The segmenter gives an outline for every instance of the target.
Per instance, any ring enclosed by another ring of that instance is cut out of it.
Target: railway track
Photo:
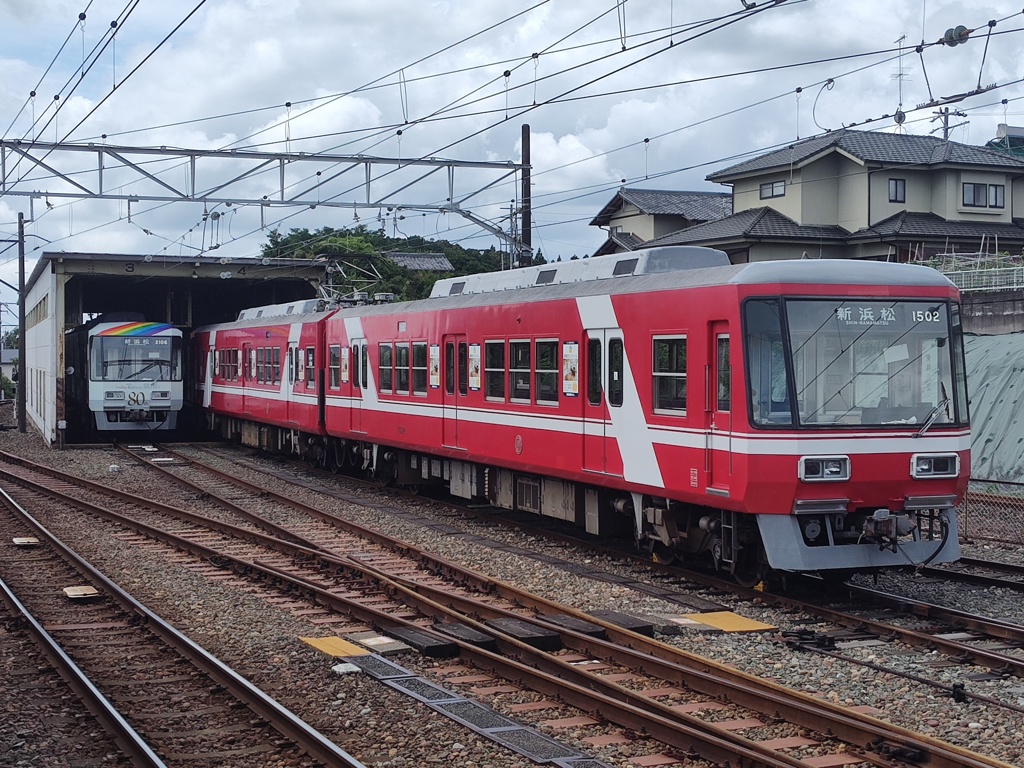
[[[968,557],[961,557],[957,562],[938,567],[927,567],[920,570],[923,575],[941,579],[973,584],[988,588],[998,588],[1024,592],[1024,566],[1001,562]]]
[[[133,764],[149,766],[179,765],[200,766],[262,766],[271,761],[291,761],[298,766],[324,765],[359,768],[360,764],[142,605],[62,543],[24,509],[50,501],[27,481],[0,492],[3,508],[0,529],[3,540],[17,543],[0,560],[4,601],[36,639],[61,676],[65,677]],[[73,490],[73,484],[51,477],[47,493],[54,497]]]
[[[323,606],[347,613],[366,625],[387,629],[412,641],[427,636],[424,648],[435,647],[438,639],[458,647],[461,658],[474,666],[551,696],[617,725],[652,733],[681,754],[698,754],[719,762],[736,761],[753,765],[814,765],[781,750],[812,750],[818,759],[848,761],[830,764],[893,765],[910,756],[930,765],[997,765],[1001,764],[772,684],[714,664],[617,626],[490,582],[452,563],[439,561],[367,530],[354,551],[340,549],[337,519],[324,532],[325,513],[311,507],[302,511],[316,521],[278,533],[305,544],[289,543],[240,527],[236,534],[274,549],[260,557],[202,548],[195,540],[176,544],[238,571],[258,572]],[[299,510],[300,503],[258,487],[246,490]],[[207,486],[203,498],[226,506],[235,503]],[[177,474],[187,463],[174,459],[155,465]],[[717,713],[724,708],[734,717],[722,722],[720,713],[703,719],[691,713],[703,711]],[[806,737],[808,730],[842,736],[842,743],[829,736]],[[738,730],[786,735],[745,737]],[[392,551],[367,552],[369,540]],[[146,532],[170,542],[168,530]],[[675,697],[684,693],[698,696],[680,704]],[[291,548],[292,560],[283,561],[281,554]],[[437,584],[441,574],[457,581]],[[316,539],[326,535],[332,550]],[[217,523],[219,538],[227,523]],[[437,628],[459,626],[455,633]],[[228,479],[217,475],[216,485]]]
[[[712,607],[715,594],[730,593],[818,618],[818,625],[806,624],[799,630],[783,634],[783,639],[792,648],[831,656],[928,685],[957,701],[974,700],[1020,712],[1019,705],[989,697],[970,689],[968,684],[945,684],[916,675],[901,667],[886,667],[844,651],[901,642],[930,655],[933,651],[943,654],[951,664],[987,668],[997,675],[1024,676],[1021,650],[1024,646],[1024,627],[881,591],[844,585],[822,591],[820,582],[805,579],[805,597],[743,589],[714,575],[668,565],[660,565],[616,547],[596,547],[592,540],[584,541],[574,529],[560,534],[558,524],[532,515],[519,517],[506,513],[496,517],[485,510],[453,506],[462,515],[470,515],[560,541],[596,549],[617,558],[630,560],[656,571],[662,578],[657,584],[634,582],[628,586],[650,595],[691,606],[691,611],[723,609]],[[214,454],[243,466],[251,466],[248,461],[214,450]],[[516,553],[528,557],[532,554],[525,548],[515,548]],[[291,476],[281,472],[277,476],[285,483]],[[969,674],[967,678],[985,679],[985,674]],[[696,594],[698,585],[705,590],[705,597]],[[941,578],[947,570],[939,567],[937,576]],[[1010,565],[1003,571],[1017,573]]]

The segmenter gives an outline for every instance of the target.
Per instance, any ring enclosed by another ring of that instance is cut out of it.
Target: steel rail
[[[3,492],[10,502],[16,505],[30,526],[57,547],[63,557],[125,610],[140,617],[152,631],[250,708],[253,712],[266,720],[269,725],[326,765],[341,768],[365,768],[364,765],[299,718],[293,713],[147,608],[64,544],[59,539]],[[102,509],[51,489],[44,489],[49,496],[60,498],[70,504],[95,510]],[[122,521],[131,520],[105,509],[106,514]],[[10,476],[23,484],[32,482],[16,476]]]

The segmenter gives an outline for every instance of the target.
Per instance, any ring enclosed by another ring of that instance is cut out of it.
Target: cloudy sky
[[[725,190],[704,177],[748,156],[832,129],[899,130],[891,117],[902,105],[907,133],[941,133],[933,101],[998,85],[952,104],[951,139],[978,145],[995,136],[998,123],[1023,124],[1024,24],[1020,3],[946,0],[802,0],[743,2],[739,0],[461,0],[0,0],[0,127],[6,140],[181,148],[505,162],[521,160],[521,125],[530,124],[535,222],[533,244],[550,259],[591,253],[605,236],[588,222],[622,184],[659,189]],[[30,270],[35,249],[196,256],[257,255],[271,228],[367,225],[397,234],[444,238],[474,247],[504,246],[494,234],[458,215],[430,210],[446,203],[447,172],[376,166],[371,199],[393,202],[392,208],[272,207],[222,203],[76,200],[58,195],[71,185],[8,154],[3,189],[38,193],[37,199],[0,192],[0,240],[14,237],[18,211],[28,216]],[[518,194],[518,178],[496,170],[456,168],[454,194],[470,212],[505,231]],[[45,163],[94,188],[96,159],[83,153],[52,152]],[[277,167],[250,175],[230,188],[240,201],[281,193]],[[361,168],[310,194],[320,201],[366,200]],[[286,170],[289,195],[340,171],[339,165],[299,163]],[[109,160],[103,189],[122,195],[159,191],[158,183],[124,175]],[[178,190],[190,182],[182,163],[143,158],[149,173]],[[197,191],[209,190],[253,167],[228,159],[198,178]],[[15,249],[0,241],[0,279],[16,282]],[[931,45],[957,25],[972,30],[968,42],[955,46]]]

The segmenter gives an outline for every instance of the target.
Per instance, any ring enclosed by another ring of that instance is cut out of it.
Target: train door
[[[286,372],[285,398],[287,404],[289,420],[297,420],[298,414],[297,401],[295,396],[299,386],[297,371],[298,371],[298,343],[297,339],[289,339],[286,360],[287,374]]]
[[[584,372],[586,384],[583,427],[583,469],[590,471],[622,475],[621,457],[617,451],[609,449],[609,431],[612,421],[612,409],[622,406],[624,386],[624,352],[622,330],[617,328],[587,329],[585,333],[585,357]]]
[[[459,399],[467,394],[468,380],[468,348],[466,337],[461,335],[444,335],[443,342],[444,385],[442,389],[442,400],[443,404],[442,415],[442,442],[443,446],[460,448],[459,421]]]
[[[242,412],[248,415],[252,415],[256,402],[252,396],[259,394],[251,388],[255,380],[256,372],[255,351],[250,343],[243,343],[242,352]]]
[[[368,363],[367,343],[365,338],[356,338],[351,340],[351,392],[350,405],[351,429],[355,432],[365,432],[363,421],[363,392],[368,380],[368,373],[365,368]]]
[[[728,496],[732,471],[732,377],[728,323],[722,321],[712,323],[710,329],[710,358],[706,373],[707,389],[706,393],[708,418],[706,443],[707,491],[712,494]]]

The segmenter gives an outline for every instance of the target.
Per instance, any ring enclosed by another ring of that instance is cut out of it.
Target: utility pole
[[[19,340],[18,345],[19,353],[16,404],[18,428],[19,433],[25,433],[27,429],[26,406],[26,380],[27,376],[26,359],[26,317],[25,274],[25,246],[24,213],[19,211],[18,218],[19,292]]]
[[[532,260],[532,222],[531,199],[530,148],[530,128],[529,124],[522,124],[522,151],[522,207],[521,248],[518,261],[520,267],[529,266]]]

